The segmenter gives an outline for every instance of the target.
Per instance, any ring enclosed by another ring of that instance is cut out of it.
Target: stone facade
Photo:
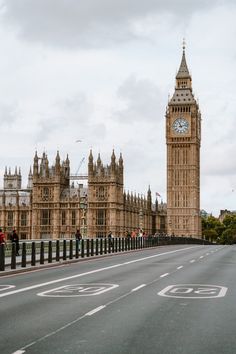
[[[185,47],[183,47],[183,54],[179,70],[176,76],[176,85],[173,97],[169,100],[166,112],[166,133],[167,155],[167,230],[168,234],[182,235],[187,236],[201,237],[200,199],[200,153],[201,131],[201,116],[198,104],[192,92],[192,80],[187,65],[185,55]]]
[[[129,193],[124,193],[124,168],[122,154],[117,161],[113,150],[110,164],[106,166],[103,165],[99,154],[96,162],[94,162],[92,151],[90,151],[88,167],[88,235],[92,237],[98,237],[105,236],[111,231],[116,236],[124,236],[127,232],[131,232],[135,230],[141,229],[147,234],[153,234],[157,231],[165,232],[166,216],[165,206],[162,204],[159,208],[157,202],[153,206],[152,201],[151,191],[149,187],[146,198]]]
[[[140,229],[151,235],[157,231],[166,232],[166,205],[162,203],[153,205],[150,187],[145,198],[132,193],[125,193],[123,179],[124,173],[123,159],[121,155],[117,163],[114,151],[113,151],[110,165],[104,167],[99,154],[96,164],[93,160],[92,152],[90,152],[88,164],[88,184],[85,188],[81,183],[76,187],[71,180],[70,171],[70,162],[68,156],[65,161],[61,161],[58,151],[53,165],[49,166],[48,156],[44,152],[40,158],[35,152],[33,171],[29,171],[27,188],[22,189],[21,182],[21,172],[16,168],[14,173],[6,170],[4,176],[3,190],[0,190],[0,225],[8,236],[15,228],[21,239],[72,238],[78,228],[84,237],[95,237],[106,236],[110,230],[114,236],[124,236],[127,231],[131,232]]]

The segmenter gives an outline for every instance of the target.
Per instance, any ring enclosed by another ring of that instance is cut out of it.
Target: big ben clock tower
[[[200,199],[200,153],[201,131],[201,116],[198,104],[194,97],[192,90],[192,80],[187,65],[185,55],[185,44],[183,44],[183,52],[180,67],[176,76],[176,85],[173,97],[169,100],[166,115],[166,133],[167,155],[167,228],[168,234],[182,235],[186,236],[201,237]]]

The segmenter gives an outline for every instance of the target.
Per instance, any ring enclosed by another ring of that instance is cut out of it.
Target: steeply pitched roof
[[[186,59],[185,56],[185,49],[183,49],[183,53],[181,62],[178,73],[177,72],[176,79],[187,78],[191,78],[187,65]]]

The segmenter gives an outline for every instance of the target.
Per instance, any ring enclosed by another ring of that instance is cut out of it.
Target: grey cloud
[[[80,138],[90,135],[95,138],[99,136],[99,139],[103,139],[106,134],[106,129],[103,123],[98,123],[94,122],[94,118],[93,114],[95,110],[93,102],[90,102],[87,98],[85,94],[82,93],[58,102],[54,103],[51,108],[51,113],[46,119],[42,118],[39,122],[39,128],[36,134],[36,141],[39,142],[47,141],[50,138],[52,138],[63,131],[64,135],[68,134],[68,136],[75,136],[75,140],[78,139],[78,133]]]
[[[121,101],[126,107],[116,112],[115,115],[121,122],[126,123],[132,123],[136,121],[158,121],[158,118],[163,117],[164,105],[163,98],[157,86],[151,81],[147,79],[138,79],[134,76],[130,76],[119,88],[117,94]]]
[[[17,119],[17,117],[18,115],[16,106],[12,104],[8,104],[2,103],[0,105],[0,125],[10,125],[14,123]]]
[[[131,25],[133,21],[143,19],[149,16],[160,16],[164,13],[168,13],[179,19],[181,24],[197,11],[214,6],[222,2],[219,0],[200,0],[196,1],[182,0],[177,1],[169,0],[96,0],[42,0],[38,1],[32,0],[2,0],[2,5],[4,10],[2,15],[6,23],[10,23],[17,27],[18,34],[26,40],[35,41],[55,46],[77,47],[90,46],[103,46],[110,43],[124,41],[136,37]],[[228,0],[223,3],[229,3],[233,0]]]

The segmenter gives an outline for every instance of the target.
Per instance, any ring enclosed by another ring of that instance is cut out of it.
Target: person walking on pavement
[[[75,239],[78,240],[78,247],[80,251],[80,244],[82,237],[81,233],[79,229],[78,228],[75,234]]]
[[[16,247],[16,255],[19,256],[19,251],[20,247],[19,242],[19,237],[17,233],[16,234],[16,230],[13,230],[11,237],[12,244],[15,243]]]
[[[3,233],[1,227],[0,229],[0,245],[5,244],[6,244],[5,238],[5,234]]]
[[[75,234],[76,241],[77,240],[79,240],[79,242],[82,238],[82,236],[79,229],[78,228]]]

